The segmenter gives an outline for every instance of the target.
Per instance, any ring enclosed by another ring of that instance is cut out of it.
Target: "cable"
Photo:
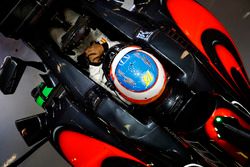
[[[19,158],[9,165],[6,167],[15,167],[19,165],[30,156],[39,148],[43,145],[48,141],[48,140],[47,136],[46,138],[42,139],[39,143],[32,147],[29,151],[24,154]]]

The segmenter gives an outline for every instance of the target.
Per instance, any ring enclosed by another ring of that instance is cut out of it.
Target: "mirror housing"
[[[0,69],[0,90],[1,90],[3,94],[7,95],[9,94],[13,94],[15,91],[25,70],[26,66],[26,63],[22,60],[18,58],[9,56],[5,58],[3,63]]]
[[[31,146],[37,143],[48,136],[47,123],[46,113],[42,113],[40,114],[39,114],[28,117],[21,119],[15,121],[16,126],[19,132],[23,138],[25,142],[28,146]]]

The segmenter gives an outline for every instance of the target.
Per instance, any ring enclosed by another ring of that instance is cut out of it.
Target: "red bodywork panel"
[[[133,161],[137,162],[145,166],[146,166],[146,164],[134,157],[108,144],[93,138],[76,132],[70,131],[62,131],[59,136],[59,144],[63,154],[72,165],[76,167],[101,167],[103,160],[110,157],[119,157],[132,160]]]
[[[197,48],[209,59],[209,57],[206,53],[201,42],[201,38],[202,34],[205,30],[213,28],[218,30],[225,34],[230,39],[231,39],[229,35],[225,29],[217,19],[211,15],[212,14],[193,0],[167,0],[167,7],[170,12],[171,15],[178,26]]]
[[[208,11],[202,6],[194,0],[166,0],[166,5],[169,12],[176,24],[179,28],[192,43],[202,54],[208,63],[212,68],[225,82],[234,92],[240,96],[242,95],[248,98],[247,92],[244,92],[236,77],[232,73],[233,70],[237,71],[241,78],[246,88],[245,90],[250,89],[249,81],[240,59],[239,54],[231,38],[228,33],[220,22]],[[220,116],[233,117],[237,119],[243,128],[250,130],[250,124],[244,121],[236,114],[228,109],[224,108],[217,108],[214,112],[205,125],[205,130],[211,140],[213,141],[233,157],[240,162],[244,164],[248,159],[250,153],[244,153],[238,148],[227,141],[219,138],[214,126],[213,122],[216,116]]]
[[[213,141],[217,144],[229,154],[237,160],[243,164],[247,162],[248,158],[250,157],[250,153],[249,152],[247,153],[241,150],[235,146],[231,144],[227,141],[223,139],[220,139],[214,125],[214,121],[216,117],[230,117],[234,118],[238,120],[240,125],[244,128],[248,130],[250,130],[250,124],[241,119],[239,116],[230,110],[226,108],[217,108],[213,113],[212,115],[206,123],[205,126],[205,130],[209,137],[211,141]]]
[[[227,48],[222,45],[218,45],[220,44],[216,45],[215,44],[215,49],[217,53],[219,59],[223,64],[223,65],[227,72],[233,80],[235,83],[236,85],[237,83],[237,82],[233,77],[231,73],[232,66],[233,67],[242,75],[240,76],[244,76],[243,72],[242,72],[241,68],[230,51],[228,50],[227,49]],[[244,77],[245,82],[247,83],[247,79]]]
[[[194,0],[166,0],[167,9],[168,9],[173,19],[177,25],[191,42],[195,45],[204,56],[209,64],[215,71],[231,88],[237,95],[238,93],[237,89],[241,91],[241,87],[237,84],[237,80],[233,77],[232,78],[231,69],[237,70],[240,75],[243,79],[248,88],[250,88],[249,81],[244,69],[243,70],[242,62],[240,61],[238,52],[231,38],[228,33],[219,21],[208,11]],[[227,74],[222,73],[222,72],[212,60],[211,55],[208,54],[202,42],[202,36],[204,32],[213,29],[218,31],[224,35],[231,43],[235,50],[237,55],[232,55],[228,49],[222,47],[223,44],[217,47],[216,50],[221,63],[222,63],[224,70],[226,70]],[[233,83],[239,88],[236,89]],[[229,75],[229,78],[225,77],[225,75]],[[236,56],[239,61],[236,61]]]

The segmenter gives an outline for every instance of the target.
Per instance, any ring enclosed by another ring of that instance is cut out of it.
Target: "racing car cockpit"
[[[229,145],[235,145],[241,150],[245,148],[245,144],[240,143],[248,143],[249,126],[244,124],[249,118],[245,111],[233,106],[227,101],[220,96],[221,90],[220,86],[216,87],[216,81],[208,75],[202,64],[200,63],[195,54],[199,54],[187,40],[179,35],[174,28],[171,22],[160,26],[153,23],[142,22],[141,15],[132,15],[125,10],[114,10],[115,6],[108,7],[98,2],[98,4],[93,3],[93,8],[91,12],[100,11],[97,17],[88,12],[88,16],[89,21],[87,29],[99,31],[105,35],[105,40],[111,41],[125,41],[113,44],[103,53],[103,64],[102,68],[104,77],[109,81],[107,85],[112,89],[116,89],[118,98],[115,98],[122,106],[125,98],[125,107],[131,114],[142,122],[147,121],[149,117],[154,120],[157,124],[171,129],[178,133],[185,133],[185,141],[194,147],[199,153],[203,152],[194,143],[199,140],[205,142],[202,144],[209,148],[210,143],[206,143],[208,140],[207,136],[218,144],[219,142],[217,138],[219,136],[230,143]],[[135,80],[140,82],[143,81],[146,87],[152,80],[152,85],[158,88],[153,91],[155,94],[153,95],[143,89],[139,88],[135,86]],[[222,157],[218,154],[212,155],[204,147],[205,152],[212,156],[208,160],[220,164],[216,157]],[[155,68],[152,67],[144,69],[145,64],[155,64]],[[105,18],[103,22],[94,22],[90,19],[96,20],[101,18]],[[99,102],[89,108],[100,110],[98,108]],[[226,110],[227,114],[221,117],[221,108]],[[226,151],[230,152],[234,147],[228,146]],[[109,121],[119,123],[112,119],[105,115]],[[147,93],[140,99],[140,92]],[[72,43],[82,43],[84,39],[77,41]],[[215,121],[220,117],[223,123]],[[232,113],[237,113],[242,116],[237,117]],[[242,141],[237,142],[239,135]],[[90,101],[96,101],[92,96]],[[227,120],[229,116],[235,119]],[[116,32],[120,35],[117,39]],[[211,131],[211,129],[217,129],[217,131]],[[77,37],[76,33],[71,36]],[[158,78],[158,82],[153,79]],[[223,97],[228,97],[224,93]],[[118,122],[123,122],[120,118]],[[159,75],[156,75],[158,69]],[[230,136],[238,136],[234,138]],[[86,60],[81,60],[82,63]]]
[[[78,128],[86,133],[108,142],[120,148],[127,149],[122,146],[136,142],[135,146],[129,150],[144,159],[152,160],[156,166],[173,164],[184,165],[191,162],[198,162],[205,165],[218,166],[237,164],[245,165],[249,163],[250,149],[250,116],[248,111],[249,107],[249,90],[245,84],[241,84],[243,89],[248,92],[233,90],[229,82],[224,81],[220,72],[215,74],[209,70],[215,67],[208,63],[219,60],[206,60],[199,49],[184,33],[169,15],[167,6],[160,1],[150,1],[138,0],[126,7],[121,1],[107,1],[99,0],[89,1],[79,0],[73,4],[65,0],[59,5],[55,0],[30,2],[21,1],[1,18],[0,31],[6,35],[16,38],[20,37],[36,51],[49,71],[43,78],[46,82],[33,90],[32,94],[36,100],[43,97],[41,106],[48,111],[48,117],[53,116],[52,120],[48,121],[53,132],[52,143],[56,144],[57,139],[54,134],[59,134],[58,127],[69,125]],[[56,90],[46,97],[41,95],[46,87],[52,87]],[[20,121],[17,126],[22,130],[24,122]],[[33,9],[28,11],[27,5]],[[123,142],[117,142],[117,138]]]

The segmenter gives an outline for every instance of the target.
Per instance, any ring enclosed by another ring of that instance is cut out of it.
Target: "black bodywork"
[[[44,124],[39,125],[42,130],[30,129],[29,131],[38,136],[33,139],[28,138],[33,135],[23,135],[29,146],[47,136],[54,147],[60,152],[60,147],[57,141],[57,136],[63,129],[70,129],[91,136],[108,143],[127,152],[148,164],[153,164],[157,166],[183,166],[190,163],[197,163],[207,166],[213,165],[222,166],[233,166],[237,163],[221,150],[213,147],[204,131],[204,125],[217,106],[224,105],[235,110],[246,122],[250,122],[250,117],[246,110],[238,106],[234,106],[228,102],[233,100],[240,101],[249,109],[249,98],[243,98],[236,95],[227,87],[223,85],[216,75],[211,74],[206,64],[202,59],[198,59],[200,52],[186,39],[173,22],[164,5],[157,1],[145,3],[138,3],[133,11],[124,10],[118,2],[99,0],[90,1],[81,0],[71,3],[66,1],[44,0],[36,1],[25,0],[17,2],[1,1],[1,10],[4,5],[0,20],[0,31],[6,36],[23,39],[40,57],[44,66],[49,72],[43,76],[44,84],[55,88],[49,98],[43,106],[46,112],[29,118],[18,120],[16,124],[20,131],[29,125],[38,126],[36,121],[31,121],[35,118],[43,120]],[[156,56],[161,62],[170,77],[165,92],[159,100],[147,106],[126,105],[115,99],[105,90],[90,79],[87,72],[78,64],[67,57],[55,44],[49,36],[47,30],[51,23],[51,18],[63,8],[70,7],[83,15],[87,15],[93,20],[90,24],[92,28],[98,28],[111,39],[138,45]],[[249,131],[239,135],[243,141],[249,141]],[[198,142],[204,147],[203,153],[189,141]],[[32,96],[39,94],[39,89],[33,89]],[[128,130],[123,126],[128,124],[132,127]],[[182,56],[185,51],[190,53],[184,57]],[[228,136],[235,133],[226,131]],[[231,143],[238,143],[232,139]],[[250,144],[246,142],[247,147]]]

